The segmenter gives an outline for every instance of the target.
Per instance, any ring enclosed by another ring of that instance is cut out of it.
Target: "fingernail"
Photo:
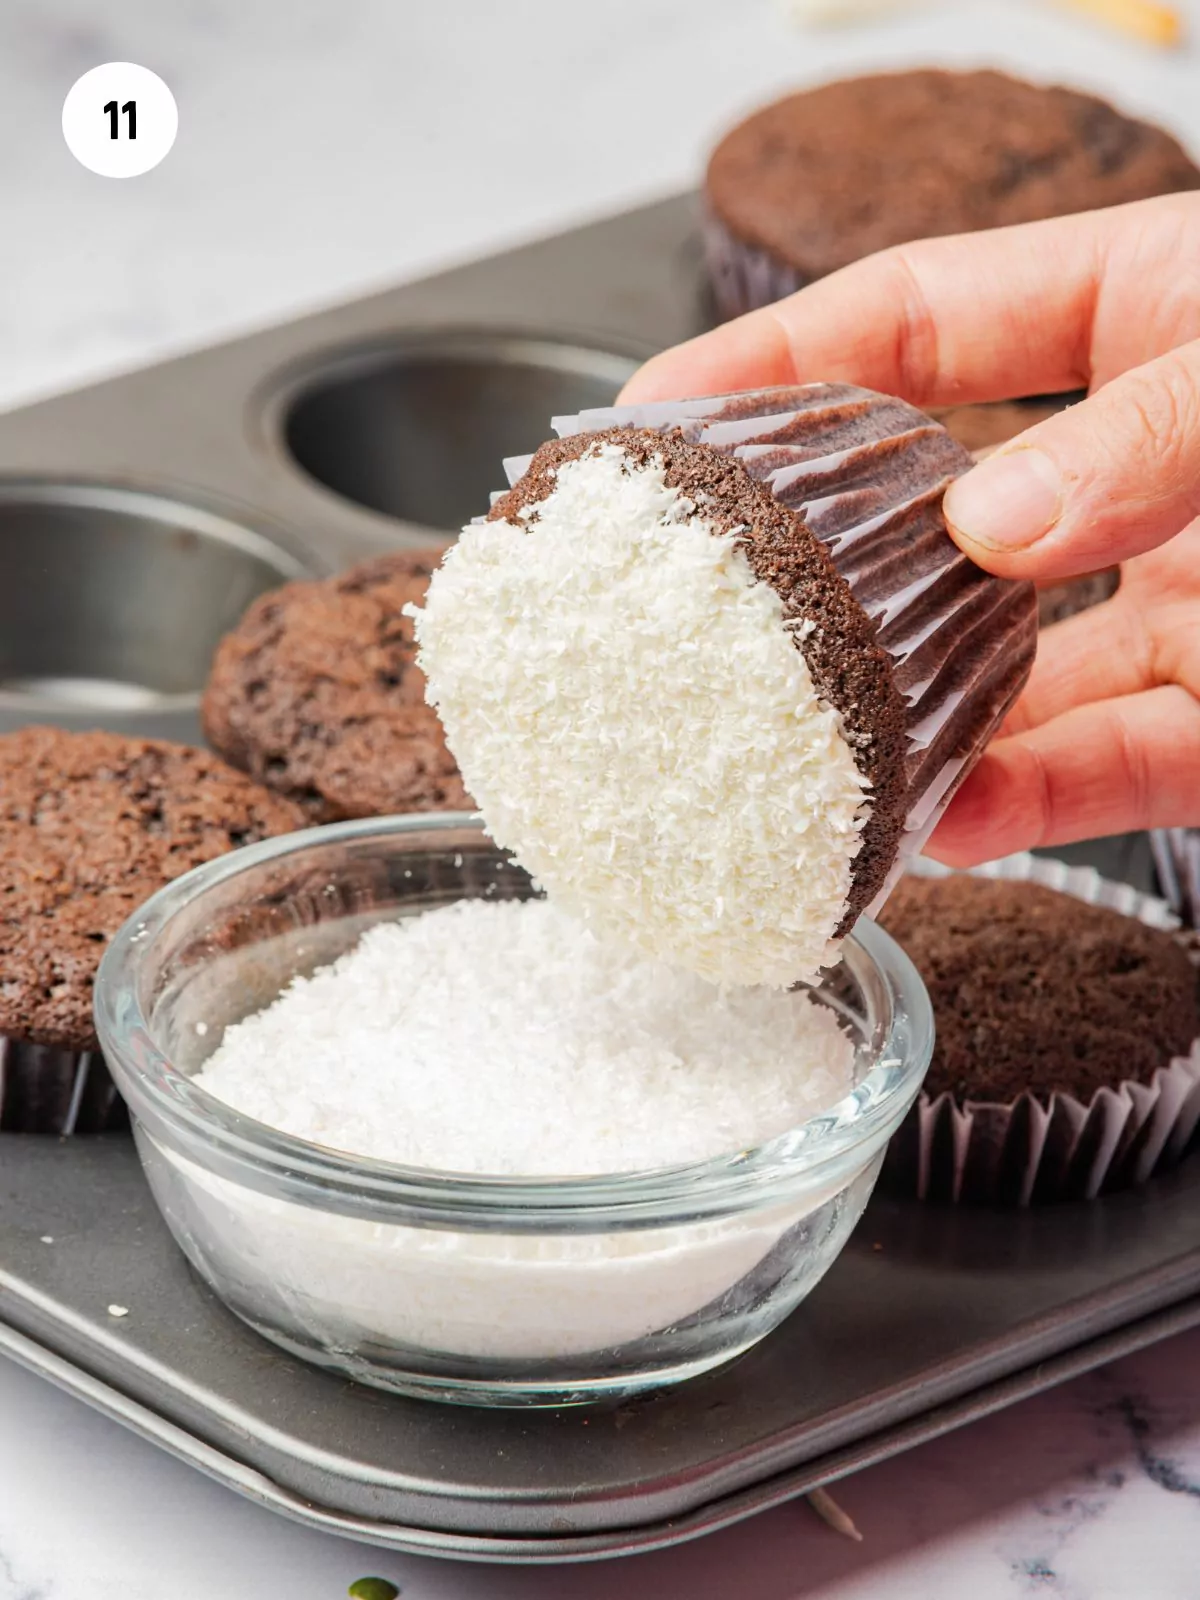
[[[951,485],[945,496],[944,512],[953,529],[978,545],[1000,551],[1022,549],[1038,541],[1053,528],[1062,514],[1063,488],[1061,471],[1045,453],[1033,447],[1023,447],[989,457]]]

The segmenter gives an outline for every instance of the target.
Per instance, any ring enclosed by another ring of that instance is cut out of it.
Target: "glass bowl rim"
[[[293,1186],[299,1181],[379,1206],[426,1207],[444,1213],[512,1211],[550,1214],[665,1205],[690,1214],[760,1202],[798,1182],[807,1187],[865,1150],[864,1159],[893,1132],[919,1091],[933,1049],[934,1025],[931,1001],[916,968],[891,936],[869,919],[861,917],[843,944],[859,949],[887,991],[892,1015],[874,1065],[843,1099],[760,1146],[665,1168],[575,1176],[511,1176],[424,1169],[356,1155],[299,1138],[249,1118],[195,1085],[159,1047],[138,998],[137,974],[169,922],[215,888],[271,862],[345,842],[402,840],[411,835],[472,832],[497,850],[477,813],[441,812],[358,819],[299,830],[225,853],[185,873],[155,893],[130,916],[108,944],[97,974],[94,995],[95,1022],[104,1057],[133,1114],[153,1137],[156,1123],[171,1125],[197,1145]],[[898,1002],[912,1038],[902,1056],[896,1050]]]

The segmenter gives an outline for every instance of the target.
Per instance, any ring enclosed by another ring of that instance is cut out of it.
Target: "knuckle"
[[[1134,827],[1142,827],[1149,816],[1153,782],[1148,753],[1144,744],[1138,737],[1125,708],[1118,703],[1112,709],[1112,747],[1119,766],[1119,780],[1122,791],[1127,798],[1127,808]]]
[[[1113,385],[1105,400],[1105,419],[1128,438],[1137,455],[1144,460],[1174,488],[1190,488],[1200,444],[1200,344],[1179,348]]]
[[[1152,613],[1132,602],[1118,590],[1118,594],[1106,602],[1111,633],[1110,648],[1120,654],[1129,665],[1131,679],[1141,687],[1152,687],[1160,681],[1159,639],[1154,625],[1155,619]]]
[[[1055,837],[1056,815],[1060,808],[1056,802],[1054,788],[1046,759],[1036,744],[1030,743],[1023,747],[1027,759],[1028,779],[1026,786],[1031,808],[1031,825],[1029,829],[1033,848]]]
[[[930,392],[931,378],[940,371],[939,333],[937,319],[922,284],[920,272],[911,247],[899,246],[886,251],[878,258],[888,291],[895,296],[894,303],[898,308],[895,363],[903,387],[902,396],[918,403]]]

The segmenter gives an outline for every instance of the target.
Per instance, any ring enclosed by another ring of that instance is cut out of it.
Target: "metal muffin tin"
[[[157,1215],[128,1137],[59,1141],[0,1134],[0,1349],[240,1492],[301,1521],[398,1549],[516,1563],[592,1558],[669,1544],[748,1515],[1200,1320],[1200,1158],[1138,1192],[1025,1214],[941,1210],[879,1196],[825,1282],[782,1328],[732,1367],[634,1405],[563,1412],[468,1411],[374,1393],[294,1360],[242,1327],[192,1275]],[[329,571],[385,549],[448,538],[502,480],[499,460],[539,444],[550,415],[607,403],[639,358],[702,327],[705,317],[695,203],[682,197],[0,417],[0,730],[36,720],[196,739],[198,695],[213,644],[255,594],[292,575]],[[1145,839],[1135,838],[1068,853],[1146,888],[1150,870]]]

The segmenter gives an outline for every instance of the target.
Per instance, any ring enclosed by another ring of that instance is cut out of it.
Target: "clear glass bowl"
[[[191,1081],[228,1026],[272,1001],[290,980],[336,958],[371,925],[467,897],[530,897],[530,879],[465,815],[359,821],[288,836],[226,855],[186,875],[152,898],[112,941],[96,981],[96,1021],[107,1061],[132,1112],[139,1153],[162,1215],[195,1268],[229,1307],[260,1333],[297,1355],[383,1389],[474,1404],[562,1404],[634,1393],[690,1377],[739,1356],[774,1328],[809,1293],[839,1253],[873,1189],[885,1147],[918,1091],[932,1049],[932,1010],[915,969],[886,933],[864,921],[845,943],[843,960],[813,993],[836,1011],[857,1046],[856,1086],[840,1103],[765,1146],[674,1169],[575,1179],[514,1179],[427,1171],[361,1159],[279,1133],[230,1109]]]

